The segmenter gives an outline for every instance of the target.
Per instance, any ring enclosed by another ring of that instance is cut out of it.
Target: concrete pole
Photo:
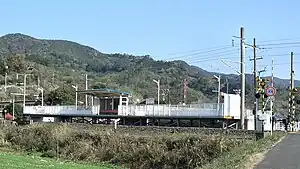
[[[4,89],[6,93],[7,87],[7,76],[8,76],[6,71],[5,76],[5,86]]]
[[[257,80],[256,82],[257,75],[256,66],[257,68],[256,61],[257,60],[256,53],[256,41],[254,37],[253,42],[253,56],[254,54],[253,63],[254,61],[253,65],[253,69],[254,81],[254,95],[256,94],[257,86]],[[254,110],[255,114],[254,112],[254,129],[256,132],[257,128],[256,124],[257,122],[257,114],[259,101],[256,97],[255,99]]]
[[[219,74],[218,79],[219,77],[218,82],[218,113],[220,113],[220,97],[221,83],[221,79],[219,78],[221,78]]]
[[[42,100],[41,104],[42,104],[43,107],[44,105],[44,90],[45,89],[41,88]]]
[[[13,122],[15,119],[15,95],[13,95],[12,104],[13,102]]]
[[[158,106],[159,108],[160,100],[160,81],[159,79],[157,84],[158,88],[158,92],[157,90],[158,100]]]
[[[77,110],[78,98],[78,92],[77,94],[78,87],[76,85],[76,89],[75,87],[76,91],[75,96],[75,103],[76,101],[75,106],[76,110]]]
[[[26,101],[26,80],[27,74],[24,74],[24,79],[23,86],[24,84],[23,95],[23,113],[26,105],[25,101],[26,103],[25,99]]]
[[[88,90],[88,77],[86,73],[85,78],[85,89]],[[85,99],[86,109],[88,106],[88,97],[86,93],[85,95]]]
[[[271,119],[271,134],[272,136],[273,128],[273,99],[270,100],[270,105]],[[271,87],[274,87],[274,61],[272,57],[272,66],[271,81]]]
[[[295,94],[293,93],[294,85],[294,76],[293,61],[293,52],[291,52],[291,93],[292,91],[291,96],[291,102],[292,100],[291,109],[291,122],[292,126],[291,127],[292,131],[294,131],[295,110],[294,96]]]
[[[229,82],[227,78],[226,81],[226,93],[229,94],[228,91],[229,93]]]
[[[241,85],[241,90],[240,109],[241,127],[241,129],[244,129],[245,125],[244,126],[244,121],[245,103],[245,44],[244,29],[242,26],[240,29],[240,36],[241,56],[241,77],[240,81]]]
[[[75,107],[77,111],[78,97],[78,93],[77,92],[78,88],[77,84],[76,86],[72,85],[72,86],[75,90]]]

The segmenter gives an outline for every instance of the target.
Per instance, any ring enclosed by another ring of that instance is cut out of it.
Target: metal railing
[[[212,104],[207,103],[203,104],[181,105],[128,105],[127,109],[123,106],[118,106],[118,115],[145,116],[198,116],[196,117],[203,116],[224,116],[224,105],[220,104],[220,108],[218,112],[217,108],[217,104]],[[83,113],[97,114],[100,112],[100,108],[99,104],[94,106],[90,106],[86,108],[78,106],[76,111],[76,106],[25,106],[24,110],[24,114],[55,114],[72,113],[76,114]]]

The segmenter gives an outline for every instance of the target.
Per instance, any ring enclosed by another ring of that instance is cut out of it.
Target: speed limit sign
[[[276,90],[274,87],[267,87],[266,90],[266,95],[270,97],[273,96],[275,96],[277,91]]]

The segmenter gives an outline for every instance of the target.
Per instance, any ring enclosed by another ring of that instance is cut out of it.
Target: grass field
[[[0,169],[108,169],[117,168],[109,165],[97,165],[79,164],[68,162],[62,162],[46,158],[42,158],[37,156],[24,155],[16,154],[12,153],[0,152]]]

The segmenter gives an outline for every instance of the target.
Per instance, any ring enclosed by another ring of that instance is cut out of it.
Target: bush
[[[35,125],[15,127],[11,128],[11,132],[6,133],[5,139],[17,148],[19,147],[28,151],[35,151],[43,153],[43,156],[62,158],[75,161],[81,160],[95,162],[97,163],[107,161],[114,164],[123,165],[132,168],[194,168],[207,163],[219,156],[220,153],[227,152],[232,148],[242,143],[245,139],[229,139],[228,137],[217,135],[204,135],[185,133],[175,133],[151,135],[137,135],[125,133],[111,132],[100,127],[94,130],[80,129],[77,127],[73,127],[67,124],[35,124]]]

